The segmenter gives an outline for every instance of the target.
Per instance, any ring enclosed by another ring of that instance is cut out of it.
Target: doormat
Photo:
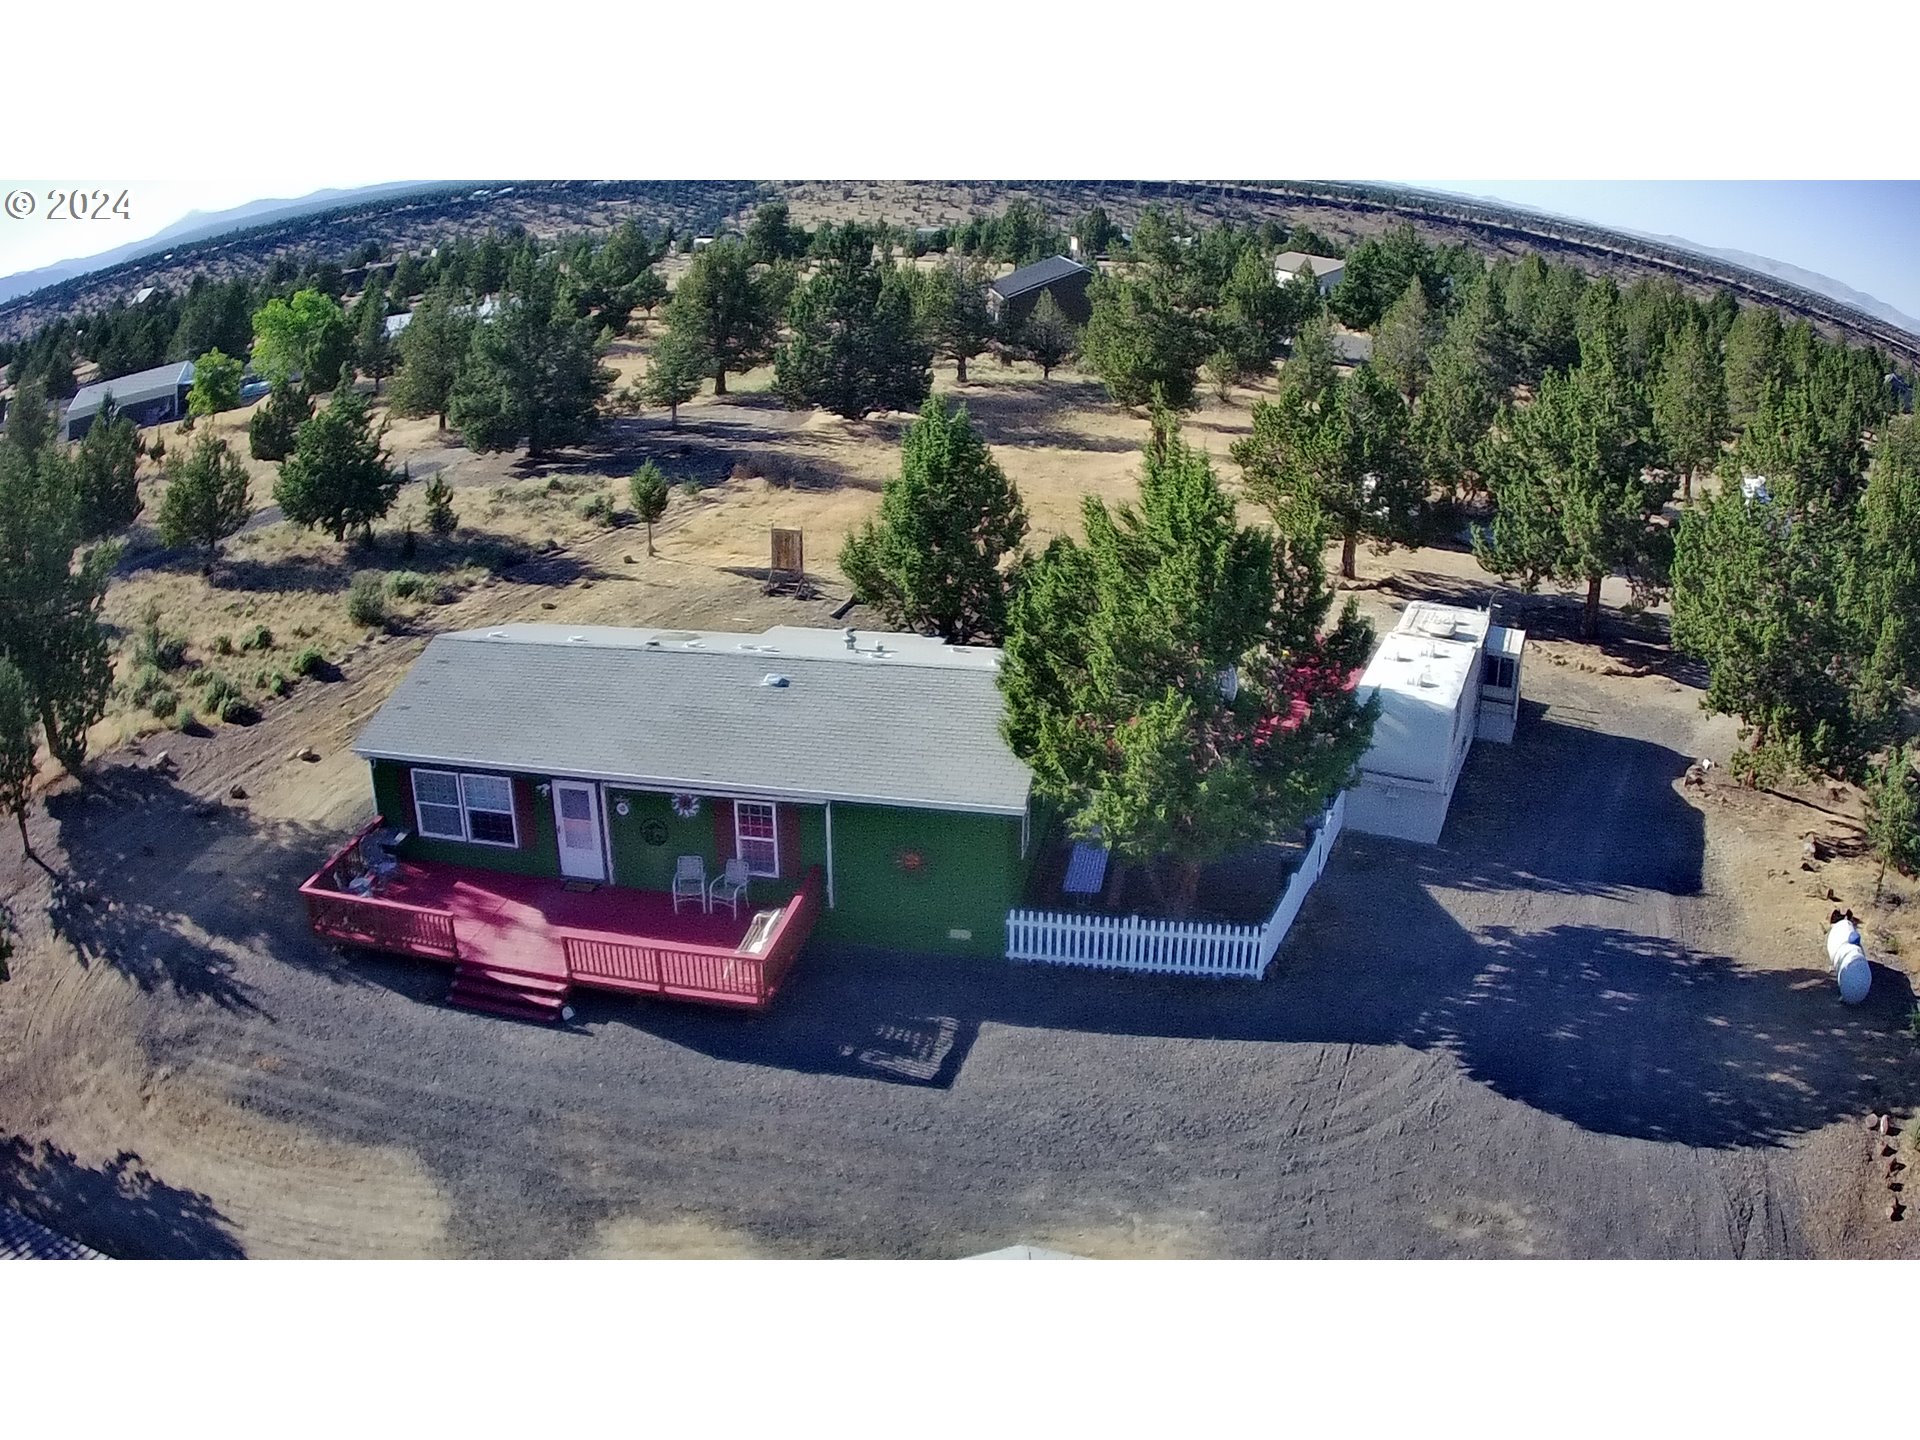
[[[576,879],[564,881],[563,889],[569,892],[578,893],[591,893],[601,888],[600,883]]]

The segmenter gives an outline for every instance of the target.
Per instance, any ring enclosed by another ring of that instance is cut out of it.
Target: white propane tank
[[[1851,920],[1844,917],[1830,925],[1826,943],[1827,951],[1843,1001],[1849,1004],[1858,1004],[1866,998],[1871,984],[1871,968],[1862,948],[1857,927]]]

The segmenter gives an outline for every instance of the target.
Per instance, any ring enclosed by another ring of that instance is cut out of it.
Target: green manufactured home
[[[749,908],[784,904],[815,871],[822,883],[816,935],[916,951],[1003,955],[1007,913],[1020,903],[1036,841],[1029,775],[1000,736],[999,651],[912,636],[782,626],[757,634],[524,624],[438,636],[357,738],[354,750],[370,762],[377,807],[402,861],[559,881],[572,887],[671,892],[679,868],[696,856],[706,877],[722,874],[729,859],[746,861]]]

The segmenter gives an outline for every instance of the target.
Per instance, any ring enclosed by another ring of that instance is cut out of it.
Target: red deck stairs
[[[464,958],[457,961],[448,1001],[453,1005],[523,1020],[551,1023],[559,1020],[571,989],[568,979],[546,973],[520,969],[495,961]]]

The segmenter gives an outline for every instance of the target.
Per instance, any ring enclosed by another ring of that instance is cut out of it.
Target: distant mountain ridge
[[[1609,226],[1491,195],[1425,190],[1416,186],[1404,186],[1413,193],[1439,196],[1456,195],[1488,206],[1550,219],[1572,220],[1721,261],[1797,287],[1850,306],[1920,338],[1920,321],[1890,304],[1824,274],[1744,250],[1709,246],[1680,236]]]
[[[1735,264],[1852,306],[1920,338],[1920,320],[1873,296],[1855,289],[1824,274],[1742,250],[1711,247],[1676,236],[1626,232]]]
[[[149,237],[94,255],[0,277],[0,302],[127,261],[272,220],[282,220],[362,202],[377,197],[438,188],[450,182],[404,181],[347,189],[328,189],[289,199],[265,199],[217,212],[193,212]]]

